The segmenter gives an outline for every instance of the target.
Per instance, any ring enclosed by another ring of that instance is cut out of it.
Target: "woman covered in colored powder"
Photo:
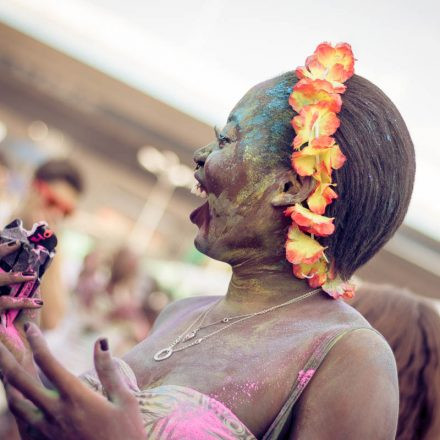
[[[4,374],[10,407],[16,416],[23,436],[71,439],[294,439],[393,439],[396,432],[399,399],[396,367],[391,348],[357,311],[338,298],[352,296],[353,288],[347,282],[356,269],[369,260],[393,234],[403,220],[411,195],[415,170],[413,146],[403,119],[388,98],[374,85],[353,73],[353,59],[349,45],[321,45],[304,67],[256,85],[237,104],[213,142],[195,152],[197,192],[207,200],[190,217],[199,228],[194,244],[206,255],[232,265],[233,273],[226,296],[189,298],[171,304],[160,314],[150,335],[121,360],[111,359],[106,340],[98,341],[95,347],[96,373],[85,374],[81,380],[70,375],[49,353],[36,325],[27,323],[25,333],[37,364],[52,384],[52,390],[42,386],[32,365],[23,361],[21,367],[7,349],[0,348],[0,366]]]

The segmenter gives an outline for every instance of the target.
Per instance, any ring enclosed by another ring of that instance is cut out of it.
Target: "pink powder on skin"
[[[298,380],[300,387],[304,388],[308,383],[313,376],[315,372],[315,370],[313,369],[309,369],[307,370],[301,370],[298,374]]]
[[[13,325],[6,327],[6,328],[0,325],[0,332],[7,335],[7,339],[13,343],[14,344],[16,348],[20,349],[24,348],[24,345],[19,334],[17,330]]]
[[[209,408],[195,407],[191,404],[187,405],[185,402],[181,402],[168,417],[163,418],[154,428],[154,431],[150,433],[156,438],[154,435],[162,434],[166,438],[170,440],[196,439],[205,437],[220,438],[227,440],[234,440],[237,438],[234,434],[234,423],[230,418],[226,425],[218,416],[226,410],[223,406],[211,400]],[[241,423],[237,420],[235,429],[241,432]]]

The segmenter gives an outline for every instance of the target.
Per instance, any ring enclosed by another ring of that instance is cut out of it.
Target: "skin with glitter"
[[[150,336],[123,358],[134,371],[139,388],[144,390],[166,385],[175,385],[190,388],[213,398],[231,410],[257,438],[262,436],[279,412],[297,378],[310,382],[294,410],[295,423],[289,438],[311,438],[315,439],[356,438],[393,439],[396,429],[398,406],[398,394],[396,368],[391,350],[378,334],[367,330],[350,334],[339,341],[316,372],[303,371],[305,361],[313,351],[316,339],[326,331],[341,329],[349,325],[369,326],[361,316],[342,301],[335,301],[320,293],[306,300],[245,321],[188,349],[183,350],[160,362],[153,360],[154,354],[166,347],[206,309],[216,303],[206,319],[207,324],[228,316],[256,312],[287,301],[311,290],[304,281],[293,277],[291,266],[285,259],[284,242],[288,223],[282,212],[294,197],[300,202],[310,193],[307,180],[299,178],[290,167],[289,145],[280,145],[279,138],[282,127],[290,123],[291,115],[285,104],[291,91],[291,84],[282,81],[270,80],[256,86],[245,95],[232,111],[218,138],[195,153],[194,158],[198,168],[195,175],[207,193],[207,201],[190,216],[199,229],[194,242],[200,251],[213,258],[230,264],[234,271],[225,297],[208,296],[184,299],[169,306],[159,317]],[[75,420],[76,434],[81,433],[81,422],[85,432],[90,433],[91,418],[84,410]],[[100,414],[110,427],[115,421],[113,413]],[[65,409],[65,418],[75,417]],[[100,438],[88,435],[81,438]]]

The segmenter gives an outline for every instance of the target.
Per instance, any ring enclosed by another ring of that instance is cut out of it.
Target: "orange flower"
[[[325,167],[327,173],[331,175],[331,169],[338,169],[342,167],[346,160],[345,155],[341,151],[339,147],[335,142],[334,138],[327,136],[323,136],[312,140],[310,146],[315,150],[320,151],[319,156],[320,161]]]
[[[317,80],[313,81],[308,78],[304,78],[295,85],[292,93],[289,98],[289,103],[295,111],[299,113],[306,106],[319,103],[326,103],[330,111],[338,113],[341,109],[342,101],[340,95],[334,91],[333,86],[328,81],[322,80]]]
[[[324,214],[327,205],[332,204],[332,200],[338,197],[335,191],[331,187],[332,183],[326,183],[318,182],[316,187],[312,194],[308,197],[307,202],[309,208],[313,213],[320,214]]]
[[[346,43],[340,43],[333,47],[328,43],[324,42],[319,45],[315,51],[316,58],[319,63],[329,69],[333,69],[336,65],[337,68],[332,79],[342,83],[349,79],[354,73],[354,56],[350,45]]]
[[[286,257],[289,262],[293,264],[299,264],[301,263],[312,264],[320,259],[325,248],[309,236],[300,231],[297,225],[293,225],[289,228],[286,246]]]
[[[329,279],[324,283],[322,287],[324,291],[335,299],[343,298],[348,299],[353,298],[355,294],[355,286],[349,282],[343,281],[338,275],[333,279]]]
[[[330,111],[326,103],[321,103],[305,106],[300,112],[300,114],[292,119],[292,126],[297,134],[294,139],[293,144],[294,148],[298,149],[305,143],[310,142],[315,138],[322,136],[330,136],[335,133],[340,124],[339,120],[334,112]]]
[[[343,83],[353,75],[354,71],[354,57],[350,45],[346,43],[338,44],[334,47],[327,43],[323,43],[318,46],[313,55],[307,58],[305,67],[298,67],[296,71],[297,76],[301,79],[305,77],[315,80],[319,79],[329,81],[332,85],[336,93],[344,93],[346,88]]]
[[[312,264],[301,264],[293,265],[293,272],[296,277],[300,279],[308,278],[309,287],[316,288],[323,285],[327,279],[327,270],[328,268],[325,259],[321,258],[316,262]]]
[[[311,141],[309,146],[307,146],[300,151],[294,152],[292,156],[292,166],[299,175],[304,176],[310,176],[317,172],[319,167],[318,164],[323,163],[326,171],[328,175],[331,175],[331,168],[336,169],[340,168],[346,160],[339,147],[335,142],[334,138],[327,136],[321,136]]]
[[[324,253],[325,249],[313,236],[330,236],[334,231],[333,218],[324,216],[326,207],[337,197],[332,180],[332,171],[342,167],[346,159],[332,136],[341,124],[336,114],[340,112],[342,101],[340,95],[346,88],[343,83],[354,74],[354,58],[350,45],[343,43],[334,46],[323,42],[307,60],[304,67],[298,67],[296,71],[299,80],[294,87],[289,99],[289,104],[299,114],[293,118],[291,122],[296,134],[292,144],[295,150],[291,157],[292,168],[301,176],[311,176],[316,183],[314,189],[307,199],[308,208],[299,203],[286,209],[284,214],[291,217],[293,223],[289,230],[286,245],[286,256],[288,261],[292,263],[294,275],[301,279],[307,279],[310,286],[314,288],[321,286],[333,298],[348,298],[354,296],[354,286],[337,277],[333,266],[329,264]]]
[[[334,231],[333,218],[331,218],[315,214],[308,209],[298,203],[293,206],[285,210],[285,215],[290,215],[292,220],[299,226],[302,231],[319,236],[326,236],[331,235]]]

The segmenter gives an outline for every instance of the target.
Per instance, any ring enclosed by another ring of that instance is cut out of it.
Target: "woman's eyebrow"
[[[227,121],[227,123],[226,125],[231,127],[236,133],[240,133],[241,129],[238,119],[235,115],[230,115]]]
[[[235,114],[231,114],[228,118],[227,120],[227,124],[231,123],[232,122],[238,125],[238,120]]]

